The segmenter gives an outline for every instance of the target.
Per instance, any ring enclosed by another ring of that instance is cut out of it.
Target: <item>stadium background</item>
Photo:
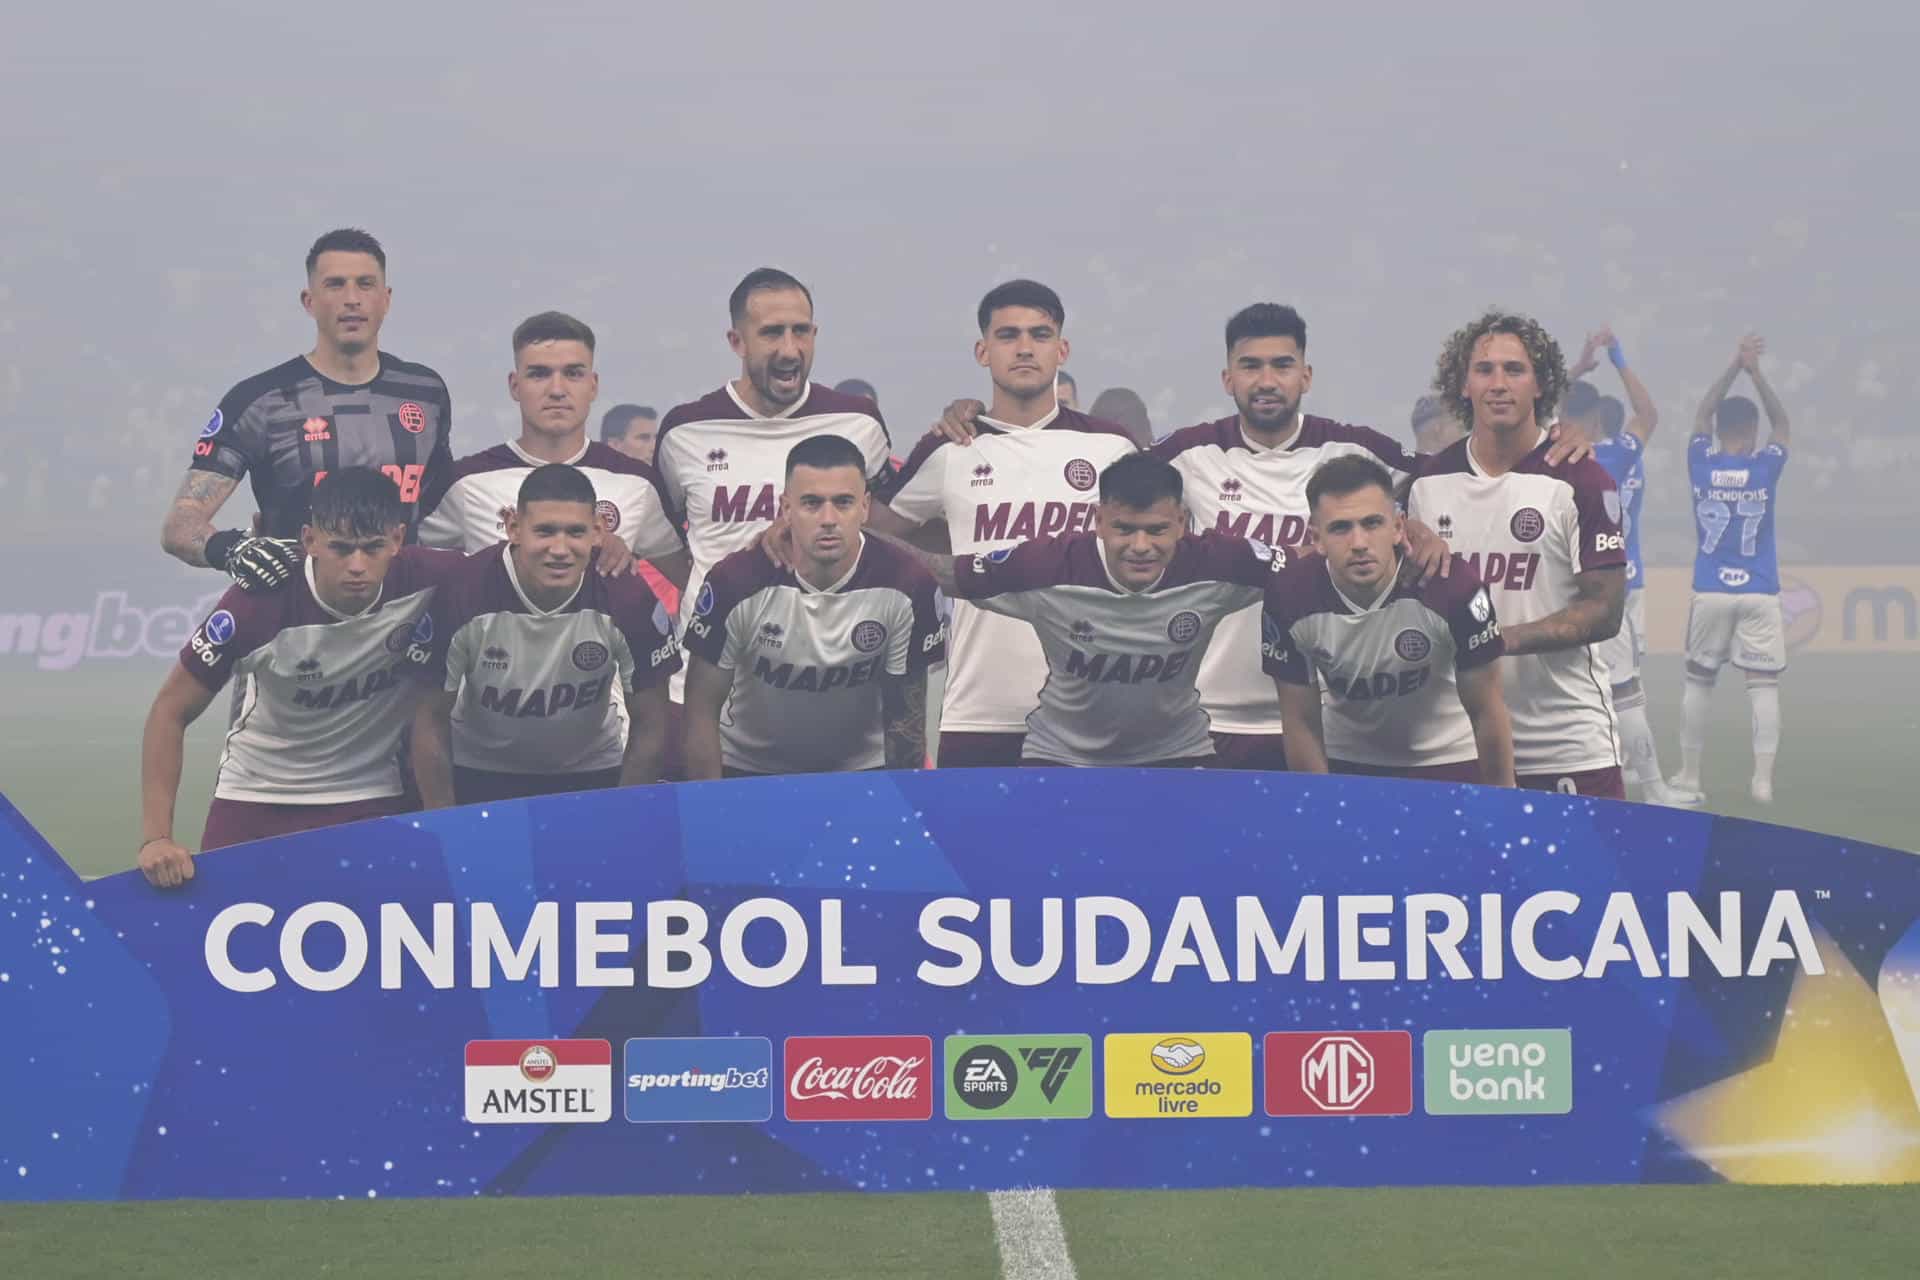
[[[1221,414],[1219,328],[1230,311],[1260,297],[1295,302],[1310,321],[1314,411],[1404,434],[1443,334],[1488,300],[1533,310],[1571,347],[1589,327],[1612,323],[1663,412],[1648,463],[1652,718],[1669,768],[1677,759],[1679,663],[1671,642],[1691,540],[1681,453],[1697,397],[1750,326],[1769,338],[1769,368],[1795,422],[1779,530],[1795,636],[1774,820],[1915,849],[1910,750],[1920,731],[1920,557],[1911,538],[1920,342],[1904,268],[1920,215],[1912,174],[1912,13],[1793,2],[1730,9],[1616,4],[1602,12],[1497,6],[1469,24],[1454,12],[1228,5],[1123,18],[1105,7],[982,5],[932,18],[865,2],[804,14],[759,4],[663,14],[604,4],[542,15],[488,1],[461,12],[409,4],[278,11],[201,0],[99,20],[74,7],[10,12],[0,78],[0,138],[10,173],[0,210],[0,528],[15,549],[0,570],[0,785],[79,868],[96,875],[131,863],[139,721],[190,610],[220,584],[161,555],[156,530],[197,431],[226,387],[311,342],[297,299],[300,252],[326,226],[364,223],[387,243],[396,300],[382,345],[448,377],[463,454],[512,433],[506,334],[524,314],[560,306],[599,331],[602,403],[691,399],[736,372],[723,343],[725,292],[748,266],[778,263],[814,286],[822,329],[815,377],[873,380],[901,452],[947,399],[985,388],[969,357],[973,304],[988,284],[1020,272],[1049,280],[1065,297],[1083,403],[1115,384],[1140,391],[1159,431]],[[714,1219],[714,1230],[783,1240],[800,1275],[810,1220],[853,1221],[909,1275],[930,1248],[992,1268],[985,1206],[975,1199],[902,1212],[770,1207]],[[1126,1197],[1065,1197],[1069,1232],[1084,1270],[1178,1239],[1174,1260],[1231,1258],[1246,1201],[1198,1196],[1143,1212]],[[1765,1223],[1769,1239],[1809,1220],[1835,1242],[1876,1203],[1801,1195],[1692,1211],[1639,1197],[1620,1213],[1675,1215],[1655,1243]],[[1745,700],[1723,681],[1706,769],[1712,808],[1747,815]],[[220,734],[211,716],[192,733],[179,829],[197,831]],[[1329,1202],[1259,1198],[1273,1225],[1338,1222]],[[1457,1198],[1399,1198],[1401,1222],[1467,1223]],[[1601,1239],[1617,1199],[1574,1196],[1563,1211]],[[183,1218],[237,1250],[248,1238],[216,1206]],[[82,1218],[7,1215],[0,1232],[58,1232]],[[606,1222],[608,1210],[581,1203],[546,1220]],[[655,1218],[637,1208],[607,1240]]]

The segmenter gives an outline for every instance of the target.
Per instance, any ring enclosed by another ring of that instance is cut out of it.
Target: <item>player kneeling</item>
[[[788,452],[779,519],[767,545],[752,545],[717,562],[688,610],[685,642],[691,658],[686,685],[685,756],[690,779],[921,767],[925,760],[925,702],[927,668],[945,659],[946,629],[939,617],[934,579],[909,550],[864,531],[870,508],[866,454],[839,435],[819,434],[801,441]]]
[[[151,707],[142,738],[142,871],[155,886],[175,887],[194,876],[191,854],[173,839],[172,826],[186,730],[232,676],[244,681],[242,702],[224,748],[201,846],[203,850],[401,812],[405,805],[398,746],[415,704],[415,682],[431,672],[435,584],[460,563],[457,553],[402,546],[407,511],[395,482],[371,468],[349,467],[328,473],[312,490],[310,516],[300,533],[305,565],[283,589],[267,592],[230,589],[191,636]]]
[[[595,489],[587,476],[570,465],[549,463],[527,473],[507,522],[508,541],[468,556],[434,608],[442,634],[443,687],[420,705],[412,745],[422,797],[428,808],[656,782],[665,744],[668,677],[682,665],[664,608],[641,577],[587,572],[599,529]]]
[[[1449,574],[1412,587],[1401,580],[1402,517],[1395,509],[1389,472],[1368,458],[1351,454],[1317,468],[1305,487],[1314,553],[1298,558],[1274,577],[1267,591],[1263,621],[1263,665],[1279,690],[1287,763],[1293,771],[1351,773],[1515,785],[1512,736],[1496,661],[1505,648],[1489,594],[1462,556],[1454,555]]]

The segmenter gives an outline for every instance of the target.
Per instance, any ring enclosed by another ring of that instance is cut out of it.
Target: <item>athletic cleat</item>
[[[1763,805],[1771,805],[1774,801],[1773,787],[1770,780],[1754,778],[1750,786],[1750,795],[1755,803]]]
[[[1676,789],[1663,782],[1656,780],[1642,785],[1642,799],[1644,803],[1660,806],[1687,808],[1698,807],[1703,801],[1704,797],[1698,792],[1684,792]]]
[[[1665,783],[1665,790],[1669,798],[1668,803],[1677,807],[1696,807],[1704,803],[1704,795],[1697,781],[1677,776]]]

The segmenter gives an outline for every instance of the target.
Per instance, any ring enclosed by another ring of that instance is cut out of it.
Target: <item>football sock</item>
[[[1628,780],[1644,785],[1664,783],[1657,755],[1657,749],[1646,712],[1647,697],[1637,679],[1614,687],[1614,705],[1618,717]]]
[[[1781,734],[1778,676],[1773,674],[1750,674],[1747,681],[1747,691],[1751,709],[1754,762],[1754,782],[1771,786],[1775,761]]]
[[[1702,680],[1690,671],[1685,682],[1682,706],[1682,768],[1679,780],[1693,789],[1698,789],[1711,703],[1712,685],[1710,679]]]

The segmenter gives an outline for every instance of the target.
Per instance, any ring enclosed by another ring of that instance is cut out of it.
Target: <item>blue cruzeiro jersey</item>
[[[1698,592],[1776,594],[1780,589],[1775,542],[1775,516],[1779,478],[1788,458],[1785,447],[1773,443],[1751,454],[1712,453],[1710,437],[1697,435],[1689,441],[1688,456],[1697,538],[1693,589]]]
[[[1625,539],[1625,550],[1627,558],[1626,575],[1629,590],[1639,589],[1643,584],[1640,532],[1640,514],[1645,490],[1643,442],[1630,432],[1624,430],[1611,437],[1600,439],[1593,444],[1594,457],[1615,481],[1622,507],[1620,522]]]

